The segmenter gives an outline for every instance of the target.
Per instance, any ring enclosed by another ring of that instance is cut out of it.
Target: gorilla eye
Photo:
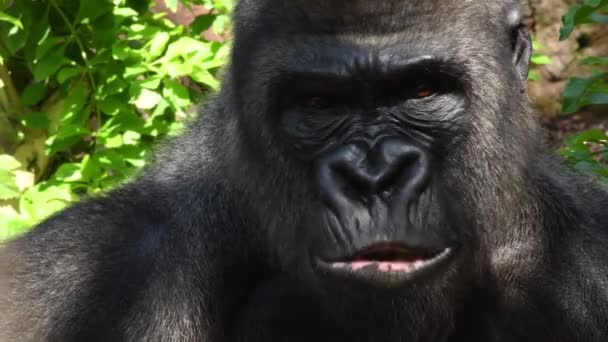
[[[431,85],[430,85],[426,83],[422,83],[416,87],[414,92],[415,98],[420,99],[426,98],[432,96],[435,92]]]
[[[317,95],[319,96],[312,96],[305,98],[302,104],[304,107],[318,110],[325,109],[329,108],[332,104],[332,103],[331,99],[325,96]]]

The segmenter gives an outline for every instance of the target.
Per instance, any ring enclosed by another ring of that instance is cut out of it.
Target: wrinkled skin
[[[183,134],[166,143],[136,180],[104,196],[83,201],[40,224],[34,231],[4,246],[0,256],[0,341],[352,341],[604,341],[608,339],[608,210],[608,194],[591,181],[566,169],[546,147],[525,91],[531,46],[518,4],[509,0],[348,0],[241,0],[236,9],[234,47],[221,90]]]

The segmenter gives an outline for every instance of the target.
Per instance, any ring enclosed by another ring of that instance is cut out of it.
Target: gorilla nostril
[[[387,139],[380,142],[371,148],[354,145],[334,151],[328,159],[330,179],[327,179],[333,189],[350,198],[356,197],[361,198],[371,195],[379,195],[383,198],[419,183],[425,174],[429,173],[428,166],[424,164],[425,157],[424,152],[409,143],[396,139]]]
[[[355,193],[358,194],[366,193],[372,191],[370,184],[366,179],[356,172],[356,167],[349,163],[343,163],[335,166],[334,171],[338,180],[342,183],[342,189],[346,191],[351,190]]]
[[[420,168],[418,164],[421,156],[413,151],[400,151],[400,153],[395,155],[391,155],[392,159],[385,159],[381,162],[378,175],[377,175],[374,186],[376,192],[389,192],[401,183],[402,178],[408,178],[411,176],[409,171]]]

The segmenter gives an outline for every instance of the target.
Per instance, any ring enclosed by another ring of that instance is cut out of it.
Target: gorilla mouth
[[[345,261],[332,263],[332,266],[338,268],[350,268],[355,271],[362,269],[369,266],[376,267],[381,272],[409,272],[429,266],[435,261],[437,257],[441,256],[443,251],[419,250],[409,249],[398,244],[383,243],[370,246],[354,254],[353,257]]]
[[[330,273],[344,276],[353,277],[383,285],[389,285],[411,280],[440,264],[452,254],[452,248],[436,249],[412,249],[396,243],[377,243],[369,246],[355,253],[351,256],[334,262],[321,262],[323,268]]]

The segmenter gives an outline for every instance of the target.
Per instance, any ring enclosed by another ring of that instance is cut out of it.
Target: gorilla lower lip
[[[356,254],[352,259],[344,261],[328,262],[322,262],[321,264],[324,269],[331,274],[361,280],[382,286],[386,286],[397,285],[413,279],[438,265],[450,257],[453,251],[450,247],[439,251],[431,252],[411,251],[401,247],[386,246],[377,246]]]

